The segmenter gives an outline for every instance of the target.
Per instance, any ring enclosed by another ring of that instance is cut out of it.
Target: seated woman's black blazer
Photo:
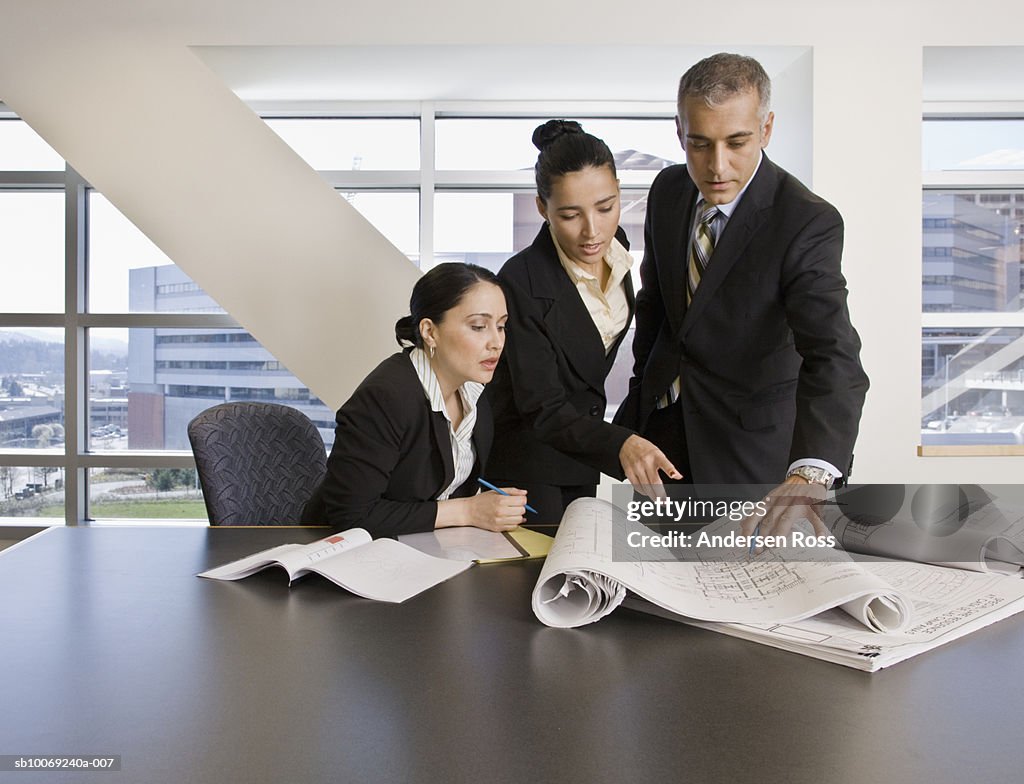
[[[438,495],[454,480],[454,466],[448,423],[443,414],[433,411],[407,353],[396,353],[376,367],[337,413],[334,445],[328,459],[325,479],[307,506],[303,520],[330,524],[340,529],[363,527],[375,538],[434,530]],[[452,497],[469,497],[478,491],[478,480],[493,440],[492,416],[487,400],[480,397],[473,437],[477,459],[470,477],[453,492]]]

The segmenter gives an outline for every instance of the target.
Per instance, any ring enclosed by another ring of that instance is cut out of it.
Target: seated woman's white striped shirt
[[[458,388],[464,412],[464,416],[457,431],[453,427],[452,419],[446,409],[440,384],[430,365],[429,358],[425,352],[418,348],[413,348],[409,355],[414,368],[421,383],[432,410],[443,414],[447,421],[456,475],[450,485],[435,500],[445,500],[468,479],[476,460],[475,448],[472,437],[477,415],[477,402],[484,389],[484,384],[468,381]]]

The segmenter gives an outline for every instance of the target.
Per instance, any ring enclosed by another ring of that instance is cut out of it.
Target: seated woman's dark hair
[[[609,166],[612,176],[616,176],[614,157],[604,141],[584,131],[578,122],[558,119],[548,121],[535,129],[531,141],[540,151],[535,168],[537,193],[545,204],[551,195],[553,180],[564,175],[590,167]]]
[[[410,314],[398,320],[395,325],[395,336],[400,345],[408,345],[424,348],[418,324],[424,319],[429,319],[436,324],[441,323],[445,313],[458,305],[470,288],[480,282],[490,283],[501,288],[501,284],[494,273],[478,265],[456,262],[446,262],[433,267],[416,282],[410,298]]]

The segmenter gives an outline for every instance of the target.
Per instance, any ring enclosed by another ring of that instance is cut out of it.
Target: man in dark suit
[[[668,167],[658,175],[649,193],[641,290],[637,296],[633,379],[615,422],[636,430],[657,444],[690,482],[701,484],[785,484],[771,495],[822,498],[834,481],[847,476],[868,381],[859,361],[860,342],[848,315],[846,283],[840,268],[843,226],[839,212],[765,157],[774,118],[769,110],[770,82],[762,67],[752,58],[720,53],[695,64],[681,79],[678,97],[677,132],[686,154],[686,165]],[[785,532],[792,517],[777,503],[762,524],[762,533]]]

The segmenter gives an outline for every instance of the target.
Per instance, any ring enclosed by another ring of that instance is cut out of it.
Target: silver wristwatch
[[[811,483],[823,485],[827,490],[832,488],[835,478],[832,473],[825,469],[809,465],[803,465],[788,471],[787,478],[794,475],[799,476]]]

